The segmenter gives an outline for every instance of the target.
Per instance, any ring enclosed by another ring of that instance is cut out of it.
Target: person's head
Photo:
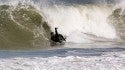
[[[55,29],[58,29],[56,26]]]

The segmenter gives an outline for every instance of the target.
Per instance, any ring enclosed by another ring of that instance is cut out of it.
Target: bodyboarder
[[[62,42],[66,41],[62,34],[59,34],[57,30],[59,28],[55,28],[55,35],[54,32],[51,32],[51,41],[54,45],[54,43],[58,43],[62,44]]]

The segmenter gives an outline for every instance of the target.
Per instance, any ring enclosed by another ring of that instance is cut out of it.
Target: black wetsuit
[[[55,30],[55,35],[53,34],[51,34],[51,39],[52,41],[61,43],[62,41],[66,41],[64,37],[60,34],[59,35],[56,27]]]
[[[56,42],[60,42],[61,44],[61,41],[59,37],[59,35],[56,27],[55,29],[55,40]]]

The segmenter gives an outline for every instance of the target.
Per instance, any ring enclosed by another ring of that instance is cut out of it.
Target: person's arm
[[[62,40],[66,41],[64,37],[62,36],[64,35],[59,34],[61,40]]]
[[[59,35],[58,34],[57,28],[55,28],[55,29],[55,34]]]
[[[66,41],[66,40],[62,35],[63,40]]]

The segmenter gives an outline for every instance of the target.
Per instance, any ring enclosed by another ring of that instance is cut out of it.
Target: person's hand
[[[56,26],[55,29],[58,29]]]

